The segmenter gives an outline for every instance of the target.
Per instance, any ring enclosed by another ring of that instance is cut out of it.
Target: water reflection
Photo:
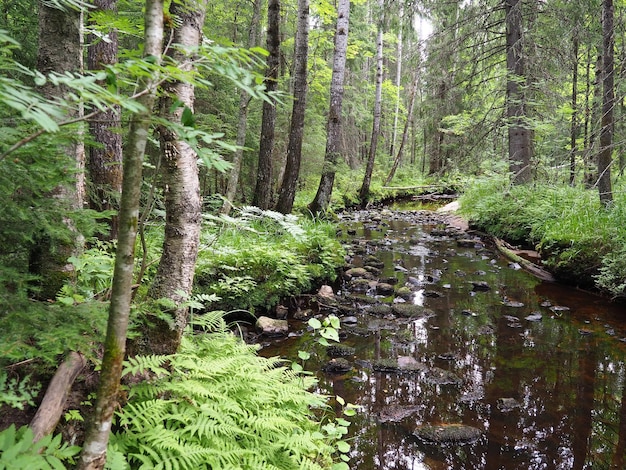
[[[365,302],[359,306],[357,328],[350,329],[345,343],[356,348],[354,372],[344,376],[320,375],[319,391],[339,395],[363,408],[352,424],[351,468],[362,470],[379,469],[624,469],[626,446],[626,402],[623,398],[626,377],[625,346],[619,339],[626,336],[623,319],[624,308],[577,290],[540,282],[483,247],[460,248],[451,236],[431,236],[434,225],[412,223],[411,214],[384,213],[390,219],[373,223],[372,218],[359,213],[345,223],[356,230],[358,238],[379,241],[367,247],[367,254],[353,258],[356,265],[372,253],[385,264],[380,277],[397,277],[399,286],[406,284],[415,289],[410,303],[430,309],[434,315],[416,319],[384,318],[368,313],[370,308]],[[456,422],[478,428],[484,433],[479,441],[465,445],[429,445],[411,434],[418,425]],[[423,364],[425,368],[407,374],[373,370],[372,364],[381,359],[394,359],[406,364]],[[265,349],[265,355],[281,354],[295,359],[301,339],[293,339]],[[460,384],[432,382],[425,369],[446,371],[461,379]],[[408,412],[401,420],[382,422],[381,413]],[[307,365],[315,368],[328,359],[321,347],[316,352],[318,361]],[[391,298],[380,298],[379,302],[391,302]],[[553,308],[566,305],[570,310]]]

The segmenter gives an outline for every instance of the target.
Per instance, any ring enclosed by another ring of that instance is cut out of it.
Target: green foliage
[[[126,368],[133,372],[149,373],[153,379],[133,386],[129,399],[119,418],[119,431],[112,436],[108,455],[117,460],[126,459],[131,468],[212,469],[222,468],[259,470],[266,469],[314,469],[331,468],[335,437],[316,420],[313,410],[326,410],[326,399],[305,390],[313,384],[313,379],[300,376],[284,367],[279,359],[266,359],[255,354],[256,347],[248,345],[226,330],[223,322],[220,330],[214,333],[186,334],[177,355],[163,357],[157,356],[136,360]]]
[[[63,355],[69,350],[78,350],[90,356],[94,344],[102,341],[106,325],[108,309],[106,304],[94,301],[68,306],[59,303],[47,304],[25,300],[17,300],[10,306],[4,306],[0,312],[0,368],[24,360],[36,360],[35,364],[53,370],[57,367],[59,355]]]
[[[41,387],[40,383],[32,384],[29,376],[27,376],[21,380],[14,378],[9,379],[7,373],[1,370],[0,375],[0,406],[6,404],[13,408],[23,410],[25,403],[34,406],[33,398],[37,396]]]
[[[534,245],[541,253],[544,265],[563,280],[585,285],[594,285],[617,296],[623,296],[626,267],[621,256],[626,245],[626,234],[623,229],[626,223],[626,201],[621,193],[616,193],[614,205],[606,210],[601,207],[596,190],[589,190],[579,187],[544,185],[531,185],[509,186],[505,178],[496,177],[476,181],[465,193],[461,200],[461,212],[469,218],[473,225],[493,235],[518,243]]]
[[[40,439],[37,443],[33,443],[33,432],[29,427],[24,426],[17,430],[13,424],[10,427],[0,432],[0,468],[6,468],[14,470],[52,469],[63,470],[67,468],[67,464],[72,464],[80,448],[76,446],[70,446],[66,443],[62,443],[62,437],[59,433],[56,437],[51,434]]]
[[[203,232],[203,241],[196,269],[197,292],[214,294],[221,298],[220,308],[227,310],[242,308],[251,310],[257,307],[271,307],[284,297],[298,294],[311,288],[315,280],[334,279],[337,268],[343,264],[343,250],[336,239],[333,226],[325,223],[250,207],[241,210],[238,218],[228,217],[212,218],[213,227]]]

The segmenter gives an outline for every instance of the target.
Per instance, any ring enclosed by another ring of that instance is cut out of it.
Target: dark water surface
[[[438,221],[415,211],[375,211],[344,214],[344,238],[355,266],[361,266],[368,255],[374,255],[386,265],[377,277],[397,277],[397,287],[408,283],[414,292],[409,301],[433,311],[434,315],[409,318],[373,314],[367,302],[392,303],[394,297],[376,298],[372,292],[353,294],[357,326],[344,328],[348,335],[342,343],[355,348],[355,354],[347,358],[355,368],[345,375],[318,372],[320,392],[339,396],[361,407],[351,426],[351,468],[361,470],[386,469],[626,469],[626,402],[623,398],[626,376],[626,308],[575,289],[537,280],[480,243],[463,248],[451,234],[442,232]],[[482,438],[466,444],[430,444],[415,437],[412,431],[425,424],[466,424],[482,430]],[[425,373],[376,372],[371,365],[379,359],[399,359],[451,371],[461,382],[444,385],[425,380]],[[261,353],[296,358],[298,349],[314,350],[314,357],[305,365],[308,370],[317,370],[329,360],[323,347],[313,346],[306,335],[266,343]],[[408,415],[393,422],[380,418],[395,412]],[[487,283],[488,291],[476,290],[475,283]],[[339,294],[349,295],[349,284],[343,284]],[[304,325],[292,322],[294,332]]]

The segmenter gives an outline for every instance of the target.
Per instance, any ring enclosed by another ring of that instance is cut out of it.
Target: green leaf
[[[189,127],[195,127],[195,120],[193,112],[188,106],[185,106],[181,117],[181,122],[184,126]]]
[[[337,444],[337,449],[340,451],[338,452],[347,453],[350,451],[350,445],[344,441],[339,441],[335,444]]]
[[[301,359],[306,361],[306,360],[310,359],[311,356],[310,353],[300,350],[298,352],[298,357]]]
[[[322,326],[321,322],[317,319],[316,318],[312,318],[308,320],[308,325],[315,330],[317,330],[321,328]]]

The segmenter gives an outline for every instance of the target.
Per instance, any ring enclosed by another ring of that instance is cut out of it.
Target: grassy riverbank
[[[562,281],[588,288],[596,288],[614,297],[621,298],[626,297],[626,196],[623,187],[616,188],[614,205],[606,209],[600,205],[597,190],[588,190],[578,187],[537,184],[526,186],[511,186],[505,178],[478,179],[468,186],[461,200],[461,214],[467,218],[473,227],[516,244],[531,246],[540,252],[545,267]]]

